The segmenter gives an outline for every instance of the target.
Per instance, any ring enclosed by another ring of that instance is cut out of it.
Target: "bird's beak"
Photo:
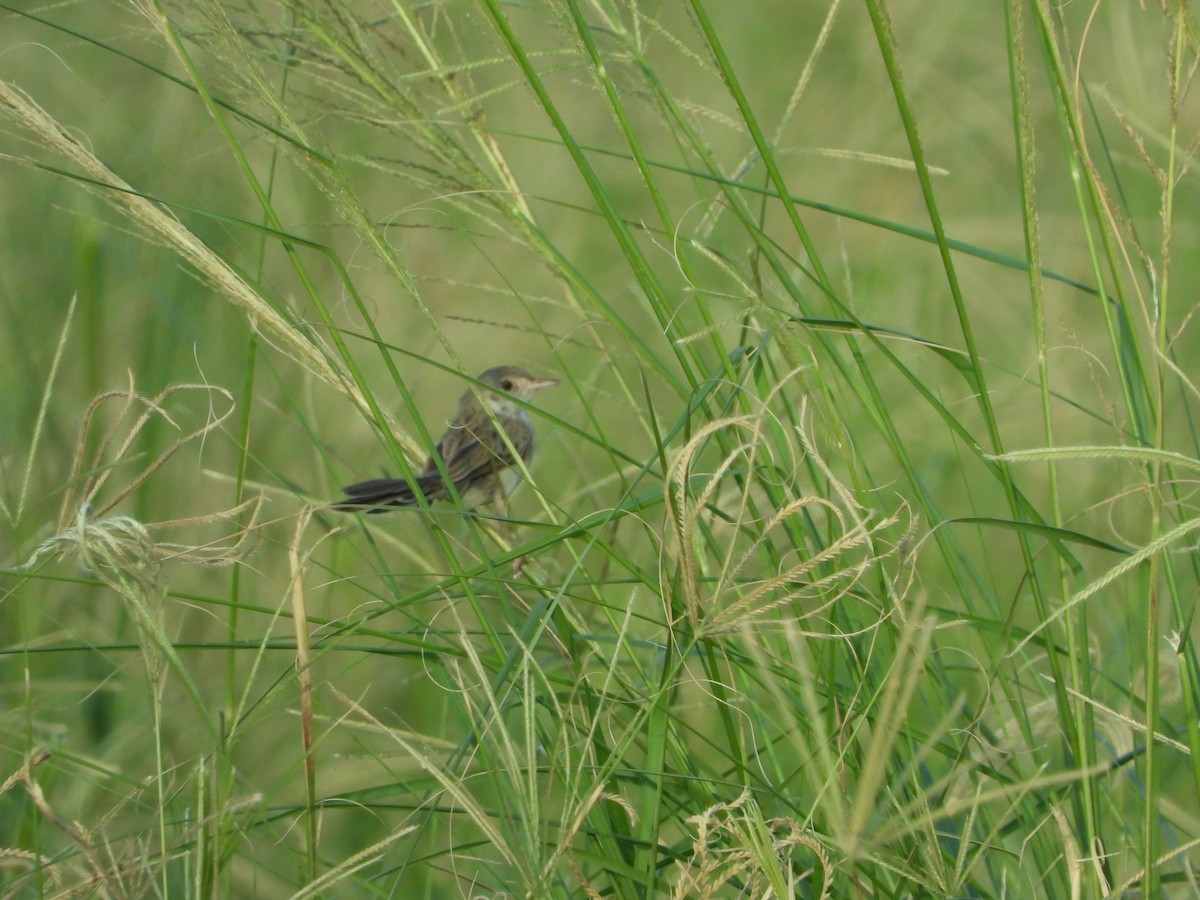
[[[531,392],[540,390],[546,388],[557,386],[560,382],[555,379],[535,379],[529,383],[529,389]]]

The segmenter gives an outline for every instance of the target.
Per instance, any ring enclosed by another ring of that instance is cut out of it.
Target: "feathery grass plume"
[[[24,871],[36,869],[46,873],[52,887],[56,889],[61,885],[62,881],[58,866],[47,856],[18,848],[0,847],[0,860],[6,869],[18,869]],[[42,749],[28,751],[19,769],[11,773],[0,786],[0,797],[7,793],[18,784],[28,787],[32,784],[32,771],[44,763],[52,756],[49,751]],[[62,825],[57,823],[61,830]]]
[[[781,388],[776,386],[761,412],[712,421],[701,427],[670,464],[664,484],[668,529],[674,538],[671,551],[681,572],[685,615],[697,637],[715,636],[749,627],[770,627],[781,622],[823,617],[834,604],[853,601],[873,607],[881,619],[897,598],[873,598],[860,587],[864,577],[891,556],[902,559],[901,571],[912,570],[908,552],[916,525],[910,520],[899,539],[884,545],[886,532],[907,516],[903,502],[894,513],[873,520],[872,513],[858,504],[820,457],[808,434],[804,402],[794,432],[810,466],[824,475],[830,498],[808,494],[788,499],[785,494],[796,489],[792,477],[799,464],[791,449],[773,438],[771,428],[776,422],[769,403]],[[822,534],[823,544],[809,548],[789,544],[797,534],[786,529],[798,521],[812,523]],[[727,438],[725,454],[709,472],[701,469],[701,459],[717,432],[733,432]],[[767,577],[757,576],[766,546],[779,548],[781,562],[776,572]],[[720,557],[711,559],[704,548],[710,533],[715,533],[722,548]]]
[[[179,430],[166,405],[180,392],[201,391],[233,401],[229,392],[208,384],[174,385],[147,399],[132,388],[102,393],[89,404],[82,418],[59,518],[57,534],[41,542],[22,568],[30,572],[52,558],[75,557],[84,569],[118,594],[134,622],[156,705],[160,701],[167,667],[175,669],[201,710],[205,706],[165,631],[166,576],[162,565],[167,561],[224,567],[247,558],[256,548],[262,497],[252,498],[231,509],[147,525],[129,516],[103,516],[162,469],[181,448],[208,435],[232,413],[232,407],[219,414],[210,414],[205,423],[171,442],[158,456],[148,462],[136,460],[130,449],[151,418],[160,418]],[[181,544],[155,541],[151,530],[188,527],[235,520],[249,511],[248,523],[236,526],[231,543]],[[122,400],[117,414],[100,435],[90,456],[87,451],[98,411],[111,400]],[[100,495],[114,473],[123,471],[136,461],[141,466],[108,497]]]
[[[78,182],[134,222],[150,240],[174,251],[222,297],[238,309],[269,344],[353,401],[362,410],[375,413],[390,424],[391,420],[364,397],[354,371],[343,366],[331,348],[311,329],[298,327],[297,323],[277,311],[230,263],[204,243],[167,206],[142,193],[121,178],[21,89],[0,79],[0,112],[25,130],[37,142],[61,155],[84,172]]]
[[[141,486],[184,446],[194,440],[201,439],[220,426],[233,413],[233,396],[228,390],[208,384],[184,384],[170,386],[153,397],[141,396],[132,385],[133,375],[129,372],[130,386],[124,390],[107,391],[94,398],[83,413],[75,448],[68,485],[61,504],[58,528],[63,530],[81,507],[88,506],[91,517],[102,517]],[[167,409],[167,402],[177,394],[193,391],[214,395],[228,401],[229,407],[220,413],[211,409],[204,424],[175,440],[150,463],[142,465],[141,470],[112,495],[100,503],[98,496],[113,472],[122,466],[128,466],[131,450],[141,432],[152,419],[159,418],[177,430],[181,430]],[[102,432],[90,457],[86,458],[94,423],[101,408],[116,400],[122,401],[119,409],[106,429]],[[131,422],[126,419],[136,411]]]
[[[832,859],[819,837],[788,818],[767,819],[750,791],[746,790],[733,801],[715,804],[686,820],[695,830],[690,857],[676,859],[677,872],[670,894],[676,900],[723,897],[732,888],[741,896],[783,898],[804,895],[824,900],[832,896]],[[803,847],[814,858],[806,866],[793,858]]]
[[[38,545],[25,565],[26,570],[33,570],[53,558],[76,558],[87,574],[97,578],[121,597],[136,626],[141,650],[156,702],[161,700],[167,660],[171,659],[179,672],[187,676],[164,630],[164,611],[166,587],[162,569],[162,556],[145,526],[131,517],[115,516],[97,520],[92,518],[88,504],[79,507],[74,523]],[[195,699],[199,702],[199,694],[193,690]]]

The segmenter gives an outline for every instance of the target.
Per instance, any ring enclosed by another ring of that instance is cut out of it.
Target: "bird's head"
[[[512,366],[500,366],[485,371],[478,377],[478,381],[489,390],[508,395],[524,402],[529,402],[538,391],[559,384],[557,380],[537,377],[520,368]],[[489,401],[498,412],[497,401],[507,406],[507,398],[493,395],[488,397]]]

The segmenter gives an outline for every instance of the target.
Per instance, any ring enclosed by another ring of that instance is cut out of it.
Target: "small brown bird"
[[[472,389],[462,395],[456,415],[415,481],[416,488],[427,502],[454,497],[436,462],[439,457],[465,508],[470,509],[493,502],[502,510],[508,496],[520,480],[520,474],[513,470],[514,457],[497,426],[507,435],[508,441],[527,466],[531,461],[535,445],[533,425],[527,411],[511,399],[529,402],[537,391],[559,384],[557,380],[538,378],[517,367],[501,366],[484,371],[477,379],[483,387],[478,398]],[[384,478],[365,481],[344,488],[345,498],[333,506],[336,510],[382,512],[387,508],[411,506],[417,504],[417,496],[407,480]]]

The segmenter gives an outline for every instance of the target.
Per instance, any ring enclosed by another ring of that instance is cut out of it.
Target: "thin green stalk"
[[[1050,393],[1050,374],[1046,349],[1044,299],[1041,280],[1036,274],[1042,269],[1034,174],[1035,150],[1033,127],[1030,120],[1028,84],[1025,70],[1023,14],[1020,3],[1010,2],[1006,7],[1013,101],[1013,117],[1017,146],[1018,169],[1021,180],[1022,209],[1035,339],[1037,347],[1044,441],[1047,448],[1055,445]],[[1084,699],[1093,696],[1087,652],[1087,625],[1082,610],[1076,626],[1067,628],[1068,662],[1078,697],[1072,705],[1076,735],[1075,746],[1083,752],[1077,763],[1084,774],[1081,787],[1083,847],[1097,847],[1099,824],[1095,800],[1097,788],[1090,774],[1094,760],[1091,736],[1095,730],[1092,706]],[[1053,524],[1060,527],[1063,523],[1056,468],[1053,460],[1047,459],[1048,490]],[[1067,571],[1057,558],[1058,595],[1065,598],[1072,593]]]

